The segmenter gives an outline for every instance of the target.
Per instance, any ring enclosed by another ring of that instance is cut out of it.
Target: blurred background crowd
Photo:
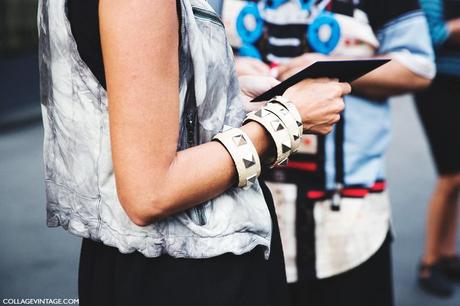
[[[73,298],[77,296],[77,276],[78,256],[81,240],[58,230],[48,229],[45,224],[45,198],[43,182],[42,144],[43,138],[41,120],[37,53],[36,0],[0,0],[0,251],[0,301],[4,298]],[[453,295],[448,299],[441,299],[422,290],[417,284],[420,260],[425,247],[425,228],[427,207],[437,179],[437,173],[424,132],[415,109],[412,95],[403,95],[391,99],[392,142],[386,157],[386,170],[392,206],[392,228],[394,233],[393,254],[393,273],[396,305],[413,306],[427,306],[460,305],[460,286],[453,283]],[[223,11],[222,0],[209,0],[218,13]],[[458,212],[453,210],[454,219],[458,219]]]

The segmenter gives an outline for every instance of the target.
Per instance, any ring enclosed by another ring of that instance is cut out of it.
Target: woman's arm
[[[398,60],[393,60],[352,83],[353,90],[372,98],[381,99],[425,88],[430,84],[430,80],[416,74],[403,65]],[[306,53],[298,57],[294,58],[287,63],[278,68],[280,80],[284,80],[301,70],[317,61],[326,60],[336,60],[357,59],[351,58],[332,56],[328,56],[316,53]],[[391,56],[380,55],[373,58],[391,58]]]
[[[456,18],[458,19],[454,19],[447,22],[447,26],[449,34],[448,38],[448,42],[455,46],[460,47],[460,18]]]
[[[119,199],[127,213],[134,223],[143,226],[155,220],[187,209],[219,195],[236,183],[236,171],[232,159],[224,147],[216,142],[207,143],[176,153],[179,131],[179,108],[178,23],[175,1],[127,0],[100,0],[100,21],[103,55],[106,72],[109,106],[110,131],[114,171]],[[294,101],[300,101],[299,96],[305,96],[306,91],[311,92],[311,97],[297,104],[305,124],[321,123],[317,131],[326,133],[337,119],[337,115],[343,108],[343,101],[339,98],[350,90],[347,85],[327,82],[300,85],[290,91],[290,98]],[[261,158],[270,153],[271,141],[264,129],[256,123],[251,122],[243,127],[253,142]]]
[[[366,96],[376,99],[385,99],[389,97],[423,89],[429,86],[432,81],[415,73],[402,64],[397,60],[392,60],[392,61],[382,66],[363,77],[357,80],[352,83],[353,89]],[[380,56],[384,58],[391,58],[391,55],[387,57],[383,56]]]

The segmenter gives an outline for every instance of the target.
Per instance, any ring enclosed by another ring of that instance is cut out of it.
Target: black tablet
[[[351,82],[355,80],[390,61],[390,59],[364,59],[362,60],[346,60],[324,61],[320,61],[316,62],[267,91],[261,95],[253,99],[251,102],[255,102],[266,101],[276,96],[281,95],[290,87],[305,79],[312,78],[326,78],[337,79],[342,82]]]

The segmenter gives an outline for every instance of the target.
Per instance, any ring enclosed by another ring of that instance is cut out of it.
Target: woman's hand
[[[347,83],[340,83],[336,81],[328,79],[310,79],[299,83],[293,86],[286,91],[284,95],[292,101],[298,108],[303,120],[305,131],[318,134],[328,134],[332,129],[333,125],[340,120],[340,114],[344,108],[343,96],[351,93],[351,86]],[[266,102],[252,103],[251,100],[280,83],[280,82],[271,77],[244,76],[239,78],[241,94],[246,112],[254,111],[264,106]]]
[[[252,75],[253,76],[270,76],[270,67],[263,62],[257,59],[249,57],[245,57],[237,56],[235,59],[236,69],[238,76]]]
[[[347,83],[340,83],[336,81],[328,79],[309,79],[301,82],[289,88],[284,95],[294,103],[298,109],[302,118],[305,132],[319,134],[328,134],[332,129],[334,124],[340,120],[340,114],[345,108],[343,97],[351,92],[351,86]]]
[[[242,98],[244,106],[246,112],[257,110],[262,107],[267,103],[265,102],[259,102],[255,103],[250,101],[254,98],[262,94],[280,83],[280,82],[272,77],[264,76],[243,76],[239,77],[240,89],[240,97]]]

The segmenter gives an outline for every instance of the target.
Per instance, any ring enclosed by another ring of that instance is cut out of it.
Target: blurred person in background
[[[38,18],[40,47],[39,54],[44,135],[44,153],[48,227],[60,227],[82,238],[79,272],[79,305],[185,305],[284,306],[287,298],[286,276],[273,202],[267,188],[256,181],[262,167],[278,163],[288,157],[294,147],[290,141],[295,132],[299,139],[304,126],[307,132],[328,133],[344,107],[342,96],[350,92],[350,86],[336,81],[302,82],[290,88],[283,97],[291,101],[279,106],[273,116],[257,120],[246,116],[243,103],[267,90],[277,83],[273,78],[251,77],[239,82],[234,67],[233,56],[221,21],[205,0],[156,1],[72,0],[40,0]]]
[[[392,58],[391,62],[353,83],[353,95],[346,97],[346,108],[334,132],[324,138],[306,134],[300,152],[292,157],[287,166],[265,172],[263,176],[274,196],[282,238],[288,280],[293,305],[332,306],[393,306],[393,293],[391,267],[390,203],[385,188],[384,155],[390,141],[390,112],[388,97],[422,89],[428,86],[435,73],[434,56],[426,20],[416,0],[370,0],[352,1],[306,0],[252,1],[224,0],[223,18],[232,43],[236,51],[237,72],[241,75],[273,75],[282,81],[318,60],[373,58]]]
[[[460,281],[460,260],[456,246],[459,214],[460,166],[460,136],[459,132],[460,106],[460,0],[419,0],[428,20],[432,41],[436,51],[437,76],[430,87],[416,95],[417,109],[428,139],[439,177],[429,205],[427,216],[425,249],[419,266],[418,275],[419,284],[423,289],[440,296],[451,296],[454,290],[448,279]]]

